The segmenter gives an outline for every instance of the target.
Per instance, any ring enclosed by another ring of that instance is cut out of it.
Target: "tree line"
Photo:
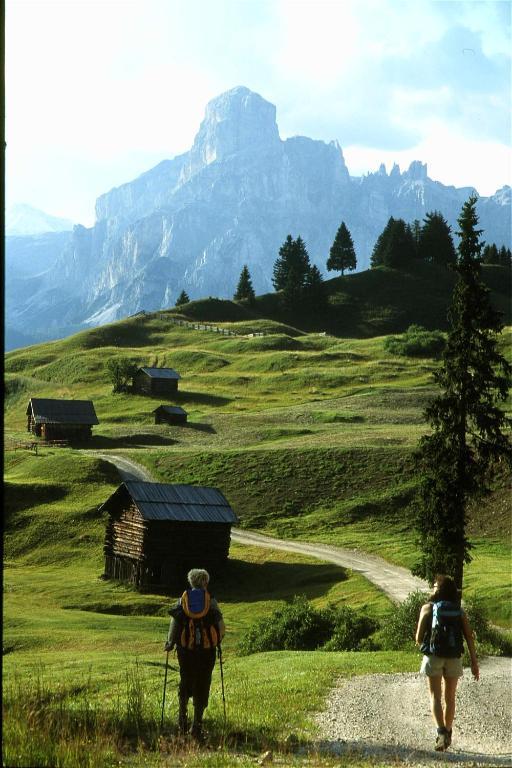
[[[398,269],[412,269],[419,261],[453,268],[457,263],[457,253],[452,237],[450,225],[438,210],[427,213],[422,223],[416,219],[411,225],[400,218],[390,217],[374,246],[370,262],[371,268],[386,267]],[[322,274],[316,265],[312,264],[305,244],[300,235],[295,240],[290,233],[280,248],[273,268],[272,283],[275,290],[282,292],[282,302],[285,309],[292,311],[302,308],[320,310],[327,302]],[[352,236],[343,220],[335,235],[326,264],[327,271],[347,272],[355,270],[358,264]],[[483,244],[478,257],[480,263],[507,266],[512,264],[512,251],[503,244],[499,249],[496,244]],[[248,266],[243,265],[233,299],[251,305],[255,303],[256,296]],[[183,289],[176,302],[176,308],[190,302],[188,295]]]

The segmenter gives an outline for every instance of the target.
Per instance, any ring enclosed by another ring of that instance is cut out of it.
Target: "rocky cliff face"
[[[428,178],[426,166],[416,161],[403,174],[396,165],[388,175],[383,165],[377,173],[351,179],[339,145],[298,137],[280,140],[274,106],[246,88],[237,87],[210,102],[190,152],[164,162],[134,180],[99,197],[96,204],[97,222],[91,230],[77,225],[53,267],[48,270],[30,295],[17,284],[16,291],[8,291],[7,324],[24,331],[28,322],[39,329],[62,327],[62,336],[77,328],[111,321],[140,311],[172,306],[183,288],[192,299],[207,295],[232,297],[242,266],[247,263],[257,293],[271,290],[272,268],[280,246],[288,234],[303,236],[312,260],[324,272],[329,249],[341,220],[345,221],[353,236],[360,270],[367,267],[374,243],[390,216],[422,220],[428,211],[440,210],[454,227],[461,207],[472,190],[446,187]],[[508,243],[510,228],[510,188],[480,200],[479,211],[487,240]]]

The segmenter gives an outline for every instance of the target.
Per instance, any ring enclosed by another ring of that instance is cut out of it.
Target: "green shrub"
[[[380,635],[384,650],[397,650],[411,648],[414,644],[414,638],[420,611],[423,604],[427,602],[429,598],[429,593],[417,590],[408,595],[408,597],[399,605],[393,607],[386,620]]]
[[[512,638],[497,627],[492,625],[490,621],[487,608],[483,600],[479,598],[463,602],[464,608],[470,625],[475,637],[476,650],[478,655],[512,656]],[[465,655],[467,660],[467,650],[465,647]]]
[[[308,602],[305,596],[295,596],[291,603],[277,609],[268,617],[257,621],[242,640],[239,647],[240,652],[244,654],[278,650],[313,650],[322,646],[332,635],[335,624],[334,611],[330,609],[317,610]]]
[[[324,650],[329,651],[348,651],[371,650],[375,649],[369,638],[377,629],[379,625],[376,620],[353,609],[347,606],[344,606],[336,612],[336,621],[333,634],[324,646]]]
[[[411,357],[418,357],[437,356],[444,350],[445,344],[445,338],[442,332],[438,331],[428,331],[420,325],[410,325],[405,333],[401,337],[393,336],[387,337],[384,343],[384,347],[387,352],[395,355]]]
[[[251,627],[239,645],[240,652],[244,654],[278,650],[314,650],[320,648],[331,651],[352,650],[373,650],[375,646],[369,641],[369,637],[378,628],[378,623],[373,619],[347,606],[337,609],[331,606],[324,609],[315,609],[304,596],[295,596],[291,603],[277,609],[268,617],[260,620]]]

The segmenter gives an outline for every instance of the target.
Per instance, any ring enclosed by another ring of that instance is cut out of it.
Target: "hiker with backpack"
[[[191,735],[201,742],[203,735],[203,714],[208,704],[211,681],[216,655],[225,632],[223,617],[216,600],[208,591],[209,575],[205,569],[192,569],[187,577],[190,588],[184,591],[182,596],[171,610],[171,618],[165,651],[170,651],[176,646],[180,672],[178,729],[181,734],[188,733],[188,699],[193,698],[194,714]]]
[[[416,643],[424,654],[420,672],[427,676],[431,705],[432,715],[437,727],[435,751],[444,751],[450,746],[452,739],[452,726],[454,721],[456,692],[458,681],[463,673],[461,657],[463,653],[463,639],[466,640],[471,662],[471,670],[475,680],[479,680],[479,669],[473,635],[466,614],[462,608],[458,589],[453,579],[446,575],[437,575],[434,584],[434,592],[427,603],[422,606],[416,632]]]

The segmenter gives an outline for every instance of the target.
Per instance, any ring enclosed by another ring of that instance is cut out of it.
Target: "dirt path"
[[[340,680],[327,697],[325,711],[317,716],[321,749],[339,754],[354,751],[378,757],[392,764],[397,759],[414,766],[461,765],[512,766],[512,736],[511,683],[512,659],[490,657],[482,660],[480,681],[475,682],[467,668],[458,687],[456,717],[453,732],[453,742],[448,752],[441,754],[434,752],[435,728],[431,719],[427,689],[424,677],[417,674],[394,674],[366,675]]]
[[[232,540],[242,544],[296,552],[349,568],[360,573],[379,588],[394,601],[399,602],[405,599],[410,592],[419,589],[428,590],[427,583],[413,576],[407,569],[393,565],[378,556],[355,550],[320,544],[278,539],[254,532],[233,528],[231,535]],[[121,456],[94,451],[89,453],[112,463],[117,467],[123,480],[138,480],[150,482],[154,480],[147,469],[136,463]]]
[[[322,750],[338,754],[361,753],[384,761],[388,764],[404,763],[415,768],[436,768],[440,766],[512,766],[512,659],[488,658],[482,664],[480,682],[473,682],[468,669],[459,685],[457,699],[457,712],[452,746],[448,752],[440,754],[433,750],[434,732],[425,680],[420,674],[379,674],[340,679],[327,698],[325,711],[317,716],[320,739],[317,746]],[[392,565],[378,556],[328,545],[277,539],[257,533],[233,528],[231,540],[244,544],[301,553],[349,568],[362,574],[395,601],[400,602],[414,589],[427,589],[426,583],[414,577],[404,568]],[[122,480],[154,481],[149,471],[137,463],[120,456],[92,451],[88,452],[117,466]]]

